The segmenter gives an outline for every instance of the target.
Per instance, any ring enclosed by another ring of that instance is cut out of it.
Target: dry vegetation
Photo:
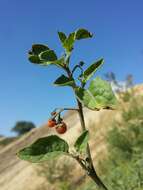
[[[76,162],[68,158],[64,159],[65,160],[64,165],[59,165],[60,160],[56,161],[52,163],[47,163],[46,168],[53,175],[45,175],[45,173],[42,166],[37,164],[33,164],[23,161],[19,160],[16,156],[17,151],[40,137],[48,135],[51,133],[47,128],[46,125],[39,128],[31,130],[32,131],[11,143],[6,146],[0,150],[0,189],[5,190],[46,190],[44,189],[53,190],[57,190],[75,189],[75,186],[81,183],[86,180],[85,175]],[[111,128],[111,124],[114,119],[120,120],[120,107],[118,110],[114,111],[103,110],[99,112],[97,111],[91,111],[87,109],[84,109],[86,123],[89,129],[91,138],[89,143],[91,147],[92,155],[97,172],[100,173],[99,167],[100,165],[100,160],[105,157],[107,152],[106,149],[105,137],[108,129]],[[68,132],[61,137],[65,139],[72,145],[77,137],[81,132],[80,128],[80,124],[77,113],[68,114],[64,117],[69,127]],[[136,87],[136,91],[143,94],[142,87]],[[73,174],[76,174],[76,179]],[[53,129],[52,133],[54,133]]]

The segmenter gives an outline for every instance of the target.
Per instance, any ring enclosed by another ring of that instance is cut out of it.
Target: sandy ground
[[[0,190],[38,190],[38,186],[44,183],[44,178],[38,176],[36,170],[35,171],[36,164],[32,164],[25,161],[22,161],[17,158],[16,153],[22,148],[33,142],[40,137],[56,133],[53,131],[55,130],[50,130],[44,125],[41,127],[33,130],[29,133],[23,136],[19,139],[8,145],[4,148],[0,149]],[[89,143],[91,148],[92,156],[94,160],[94,163],[97,168],[99,160],[106,155],[106,147],[105,138],[107,130],[111,127],[110,123],[115,119],[120,119],[120,114],[119,110],[117,111],[102,110],[98,112],[99,111],[91,111],[87,109],[84,109],[85,121],[88,128],[90,132],[91,139]],[[69,144],[72,145],[81,132],[81,128],[78,116],[76,113],[70,112],[65,116],[65,121],[69,127],[67,133],[61,136],[60,137],[68,141]],[[139,85],[135,87],[136,94],[143,94],[143,85]],[[76,164],[74,169],[78,168],[78,173],[80,173],[79,168]],[[52,190],[51,187],[47,189]]]
[[[55,133],[56,132],[50,130],[45,126],[40,127],[40,128],[32,130],[29,134],[25,135],[20,139],[7,146],[4,149],[0,150],[0,190],[34,190],[45,181],[42,177],[37,176],[35,169],[36,164],[32,164],[25,161],[19,160],[16,155],[16,152],[20,149],[31,143],[40,137]],[[98,157],[104,155],[100,153],[106,152],[106,149],[104,141],[104,137],[107,129],[108,129],[108,124],[105,129],[105,126],[103,125],[110,117],[110,121],[118,115],[115,111],[106,111],[104,110],[99,112],[95,111],[91,111],[84,108],[85,120],[86,124],[89,129],[91,137],[90,145],[92,150],[92,157],[96,160],[95,165],[97,165]],[[66,123],[69,127],[68,132],[60,137],[68,141],[69,144],[72,145],[81,132],[81,128],[78,116],[77,114],[69,113],[65,118]],[[95,133],[94,135],[93,130]],[[93,129],[94,126],[94,131]]]

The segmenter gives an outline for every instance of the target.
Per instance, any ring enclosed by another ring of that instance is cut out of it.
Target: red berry
[[[62,122],[60,123],[56,126],[56,129],[57,133],[62,134],[63,134],[67,131],[67,127],[66,123]]]
[[[48,122],[48,127],[52,128],[53,127],[56,125],[56,120],[54,119],[49,119]]]

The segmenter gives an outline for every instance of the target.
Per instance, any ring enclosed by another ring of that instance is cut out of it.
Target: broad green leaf
[[[67,39],[64,41],[63,46],[66,50],[67,52],[71,52],[73,50],[73,46],[75,41],[75,33],[73,32],[74,33],[70,33]]]
[[[71,78],[66,77],[65,75],[61,75],[54,83],[54,85],[61,86],[73,86],[74,84],[74,80]]]
[[[17,154],[20,159],[25,160],[36,163],[48,160],[58,156],[62,154],[67,154],[69,150],[69,147],[66,141],[62,139],[55,135],[50,135],[52,136],[44,137],[39,139],[31,145],[30,146],[23,149],[18,152]]]
[[[74,44],[75,40],[78,40],[87,38],[91,38],[92,36],[92,34],[88,31],[85,29],[78,29],[77,31],[70,33],[68,37],[66,37],[66,35],[62,32],[58,32],[58,33],[60,40],[61,41],[63,46],[66,50],[66,52],[71,52],[73,49]]]
[[[40,59],[46,62],[50,62],[58,60],[57,59],[57,57],[54,51],[52,50],[47,50],[45,51],[40,53],[39,55]]]
[[[85,82],[91,78],[97,70],[104,62],[104,61],[105,60],[101,59],[99,60],[88,67],[83,73],[83,82]]]
[[[30,52],[34,55],[38,55],[42,52],[50,49],[49,48],[49,47],[45,45],[41,44],[33,44],[32,47],[32,51]]]
[[[29,54],[28,58],[30,62],[37,64],[42,64],[42,62],[39,57],[40,56],[35,55],[31,55]]]
[[[42,61],[40,59],[39,54],[44,51],[49,50],[48,46],[46,46],[42,44],[33,44],[32,47],[32,51],[31,49],[28,53],[28,58],[30,62],[38,64],[42,64]]]
[[[78,29],[75,33],[75,39],[78,40],[89,38],[90,38],[94,35],[92,34],[88,31],[89,30],[84,29]]]
[[[49,50],[48,46],[41,44],[33,44],[32,47],[32,51],[31,49],[28,53],[28,58],[30,62],[37,64],[45,65],[42,60],[41,60],[39,56],[41,52]]]
[[[85,131],[79,136],[74,145],[75,148],[77,152],[84,153],[86,151],[87,145],[89,138],[89,133],[87,130]]]
[[[28,58],[30,62],[41,65],[46,66],[51,64],[55,65],[59,67],[63,67],[65,63],[65,59],[64,56],[58,59],[57,58],[57,57],[54,51],[49,49],[47,46],[40,44],[35,44],[32,46],[32,50],[28,52]]]
[[[61,42],[63,44],[67,37],[66,37],[65,33],[61,32],[58,32],[58,35]]]
[[[83,103],[84,106],[88,107],[88,108],[93,110],[108,109],[114,109],[116,107],[117,101],[115,96],[113,92],[110,84],[106,81],[101,79],[102,78],[97,77],[96,79],[92,80],[90,84],[88,89],[78,88],[75,90],[77,98],[78,98],[81,103]]]
[[[47,66],[48,65],[52,65],[52,64],[57,66],[61,68],[62,67],[63,67],[65,63],[64,64],[65,60],[64,57],[62,57],[59,59],[54,61],[50,61],[42,60],[39,58],[39,56],[30,55],[28,58],[30,62],[40,65]]]

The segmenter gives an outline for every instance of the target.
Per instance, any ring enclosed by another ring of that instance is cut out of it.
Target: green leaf
[[[115,109],[117,104],[117,101],[115,96],[113,92],[110,84],[106,81],[101,79],[102,78],[97,77],[96,79],[92,80],[90,84],[88,89],[78,88],[75,90],[77,98],[78,98],[81,103],[83,103],[84,106],[88,107],[88,108],[93,110],[108,109]]]
[[[83,73],[83,82],[85,82],[91,78],[97,70],[104,62],[104,61],[105,60],[101,59],[99,60],[88,67]]]
[[[58,32],[59,37],[61,42],[62,42],[63,47],[65,48],[66,52],[68,52],[68,53],[72,51],[73,49],[74,44],[75,40],[78,40],[87,38],[91,38],[92,36],[92,34],[88,31],[85,29],[78,29],[77,31],[70,33],[68,37],[62,32]]]
[[[89,38],[90,38],[94,35],[92,34],[88,31],[89,30],[84,29],[78,29],[75,33],[75,39],[78,40]]]
[[[85,131],[79,136],[74,145],[75,148],[77,152],[84,153],[86,151],[87,145],[89,138],[89,133],[87,130]]]
[[[17,154],[20,159],[25,160],[36,163],[40,162],[45,161],[58,156],[62,154],[67,154],[69,150],[69,147],[66,141],[62,139],[55,135],[50,135],[52,136],[44,137],[39,139],[31,145],[30,146],[23,149],[18,152]]]
[[[42,64],[42,62],[39,57],[40,56],[35,55],[31,55],[29,54],[28,58],[31,63],[40,64]]]
[[[63,46],[66,50],[67,52],[71,52],[73,50],[73,46],[75,41],[75,33],[73,32],[74,33],[70,33],[67,39],[64,41]]]
[[[51,62],[57,60],[57,57],[54,51],[52,50],[47,50],[45,51],[40,53],[39,55],[40,59],[46,62]]]
[[[45,45],[41,44],[33,44],[32,47],[32,51],[30,52],[34,55],[38,55],[42,52],[50,49],[49,48],[49,47]]]
[[[64,62],[65,62],[64,56],[59,59],[57,59],[57,57],[54,51],[49,49],[45,51],[40,52],[42,51],[41,50],[44,50],[45,46],[39,45],[34,46],[35,49],[34,50],[37,50],[37,53],[41,52],[40,54],[36,55],[35,56],[31,50],[29,53],[29,54],[28,58],[30,62],[35,63],[41,65],[47,66],[48,65],[53,64],[59,67],[63,67],[64,66]],[[40,50],[38,49],[35,48],[37,48],[40,47]]]
[[[44,60],[42,58],[42,60],[38,57],[40,56],[33,55],[29,55],[28,59],[29,59],[30,62],[41,65],[45,66],[49,65],[53,65],[52,64],[57,66],[58,67],[63,68],[65,63],[65,59],[66,58],[62,57],[54,61],[50,61]]]
[[[65,34],[66,33],[60,32],[58,32],[58,35],[61,42],[63,45],[64,42],[67,38]]]
[[[32,51],[31,49],[28,53],[28,58],[30,62],[37,64],[44,65],[48,65],[44,63],[43,62],[40,58],[39,56],[41,52],[46,51],[48,50],[49,52],[49,50],[48,46],[40,44],[33,44],[32,47]]]
[[[54,83],[54,85],[61,86],[73,86],[74,84],[74,80],[71,78],[66,77],[65,75],[61,75]]]

